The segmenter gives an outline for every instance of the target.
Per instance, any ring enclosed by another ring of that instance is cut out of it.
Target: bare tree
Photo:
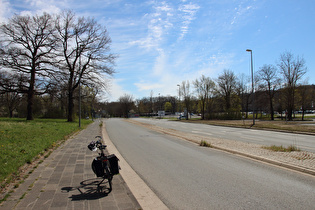
[[[205,111],[213,92],[215,85],[215,83],[208,77],[204,77],[206,76],[202,75],[199,80],[197,78],[193,83],[194,85],[201,103],[202,120],[206,119],[205,118]]]
[[[250,99],[252,99],[251,94],[251,89],[248,84],[250,80],[250,77],[247,77],[243,74],[241,74],[237,83],[237,93],[240,98],[241,102],[241,106],[242,112],[246,111],[245,112],[245,118],[248,118],[249,106],[249,105],[251,101]],[[243,112],[242,114],[243,116]]]
[[[52,62],[51,52],[55,49],[56,41],[53,37],[54,31],[55,30],[52,24],[52,17],[48,14],[44,13],[43,15],[30,17],[31,16],[20,16],[16,15],[9,19],[8,23],[1,26],[1,37],[2,35],[1,44],[2,48],[1,53],[2,54],[0,63],[4,68],[4,70],[11,71],[14,73],[13,75],[19,78],[27,78],[27,82],[26,80],[21,87],[16,87],[15,91],[27,94],[27,120],[33,120],[33,104],[34,96],[39,88],[44,86],[44,80],[47,76],[52,75],[51,68],[47,68]]]
[[[284,78],[285,82],[285,88],[284,95],[286,99],[287,103],[286,108],[287,106],[288,120],[292,120],[293,119],[292,114],[294,110],[295,100],[295,92],[298,82],[305,74],[307,70],[304,59],[302,58],[297,57],[295,58],[293,54],[289,52],[284,53],[280,55],[280,60],[278,65],[280,69],[280,71]]]
[[[280,84],[280,79],[278,76],[277,68],[275,66],[271,65],[263,65],[265,66],[261,67],[258,73],[259,77],[262,82],[263,83],[261,87],[266,91],[268,96],[269,102],[269,109],[271,116],[271,120],[274,120],[274,107],[273,102],[276,91],[276,90]]]
[[[218,86],[218,92],[224,97],[225,105],[225,110],[229,112],[232,106],[232,97],[236,90],[237,83],[237,79],[233,71],[225,69],[221,75],[220,74],[217,80]]]
[[[180,87],[180,92],[181,96],[183,96],[184,103],[186,108],[186,119],[188,119],[188,113],[192,112],[191,111],[191,99],[190,84],[188,80],[187,81],[183,81],[181,86]]]
[[[153,116],[153,94],[154,94],[152,89],[150,92],[150,116]]]
[[[1,105],[4,105],[8,111],[10,119],[11,117],[12,119],[14,110],[16,110],[18,106],[19,106],[22,99],[21,94],[16,92],[5,92],[5,93],[0,95],[1,102],[0,105],[0,107],[2,102],[3,104]]]
[[[61,70],[61,81],[65,80],[68,88],[68,121],[73,121],[74,97],[74,92],[79,86],[79,84],[83,84],[87,86],[93,86],[96,88],[103,88],[107,86],[103,79],[105,75],[112,75],[114,72],[113,68],[115,56],[110,53],[110,48],[111,40],[106,29],[99,24],[93,19],[81,17],[77,18],[71,11],[65,11],[57,18],[56,25],[58,33],[58,40],[61,44],[62,48],[59,55],[60,61],[57,67]]]
[[[306,79],[304,82],[303,80],[303,84],[298,87],[297,88],[297,92],[298,98],[297,96],[299,106],[301,111],[302,111],[302,121],[304,120],[305,112],[307,109],[311,107],[312,101],[312,88],[309,88],[312,86],[308,85],[308,83]]]
[[[133,96],[131,95],[125,94],[125,95],[120,97],[119,100],[120,105],[123,112],[124,117],[126,118],[130,117],[128,115],[130,111],[134,106]]]

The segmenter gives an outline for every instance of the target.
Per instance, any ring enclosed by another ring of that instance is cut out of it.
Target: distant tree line
[[[84,99],[82,103],[84,112],[88,110],[90,116],[97,109],[95,103],[97,99],[96,96],[99,92],[106,89],[106,77],[114,73],[114,61],[116,56],[110,53],[110,48],[111,40],[105,27],[97,23],[94,19],[82,17],[77,17],[72,11],[65,11],[58,15],[52,15],[45,13],[43,15],[27,16],[16,15],[0,26],[0,97],[1,101],[0,108],[0,115],[4,115],[24,117],[28,120],[34,119],[34,115],[42,117],[66,117],[70,122],[74,120],[76,100],[80,94]]]
[[[135,114],[139,116],[148,116],[157,115],[158,110],[163,110],[167,113],[184,112],[186,109],[186,118],[188,118],[188,113],[200,113],[202,119],[240,119],[249,117],[249,113],[253,114],[253,107],[255,107],[256,119],[263,114],[268,114],[271,120],[274,120],[274,114],[278,112],[280,116],[289,120],[293,120],[295,112],[302,113],[302,120],[307,110],[314,110],[313,103],[315,96],[315,85],[309,85],[302,79],[307,70],[304,59],[299,57],[295,57],[291,52],[286,52],[281,54],[277,65],[268,64],[264,65],[255,73],[254,84],[255,84],[253,93],[250,79],[244,75],[237,76],[232,70],[226,69],[215,79],[212,79],[203,75],[199,78],[192,81],[184,81],[178,85],[178,96],[159,96],[153,97],[152,91],[150,96],[135,100],[129,95],[122,96],[118,102],[105,104],[105,108],[111,116],[128,116],[128,114]],[[255,94],[254,101],[252,95]]]

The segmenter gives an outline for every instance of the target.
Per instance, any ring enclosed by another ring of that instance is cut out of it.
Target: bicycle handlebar
[[[101,141],[103,139],[101,138],[103,137],[99,136],[94,137],[99,139],[100,140],[90,142],[90,145],[89,143],[88,148],[92,151],[96,151],[97,149],[97,148],[101,150],[101,151],[105,149],[107,146],[108,145],[103,145]]]

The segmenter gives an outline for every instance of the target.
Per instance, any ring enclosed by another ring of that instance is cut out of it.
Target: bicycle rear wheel
[[[112,180],[113,176],[111,174],[107,163],[104,168],[105,170],[105,176],[104,179],[105,177],[108,181],[109,187],[110,192],[112,189]]]

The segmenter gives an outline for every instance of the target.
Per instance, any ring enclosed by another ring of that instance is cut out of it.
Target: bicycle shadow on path
[[[70,191],[74,191],[78,190],[80,194],[74,194],[69,197],[72,201],[85,200],[96,200],[105,197],[107,197],[111,191],[111,190],[107,182],[102,182],[103,178],[94,178],[92,179],[88,179],[81,182],[79,186],[75,187],[63,187],[62,186],[61,191],[65,193],[69,193]]]

